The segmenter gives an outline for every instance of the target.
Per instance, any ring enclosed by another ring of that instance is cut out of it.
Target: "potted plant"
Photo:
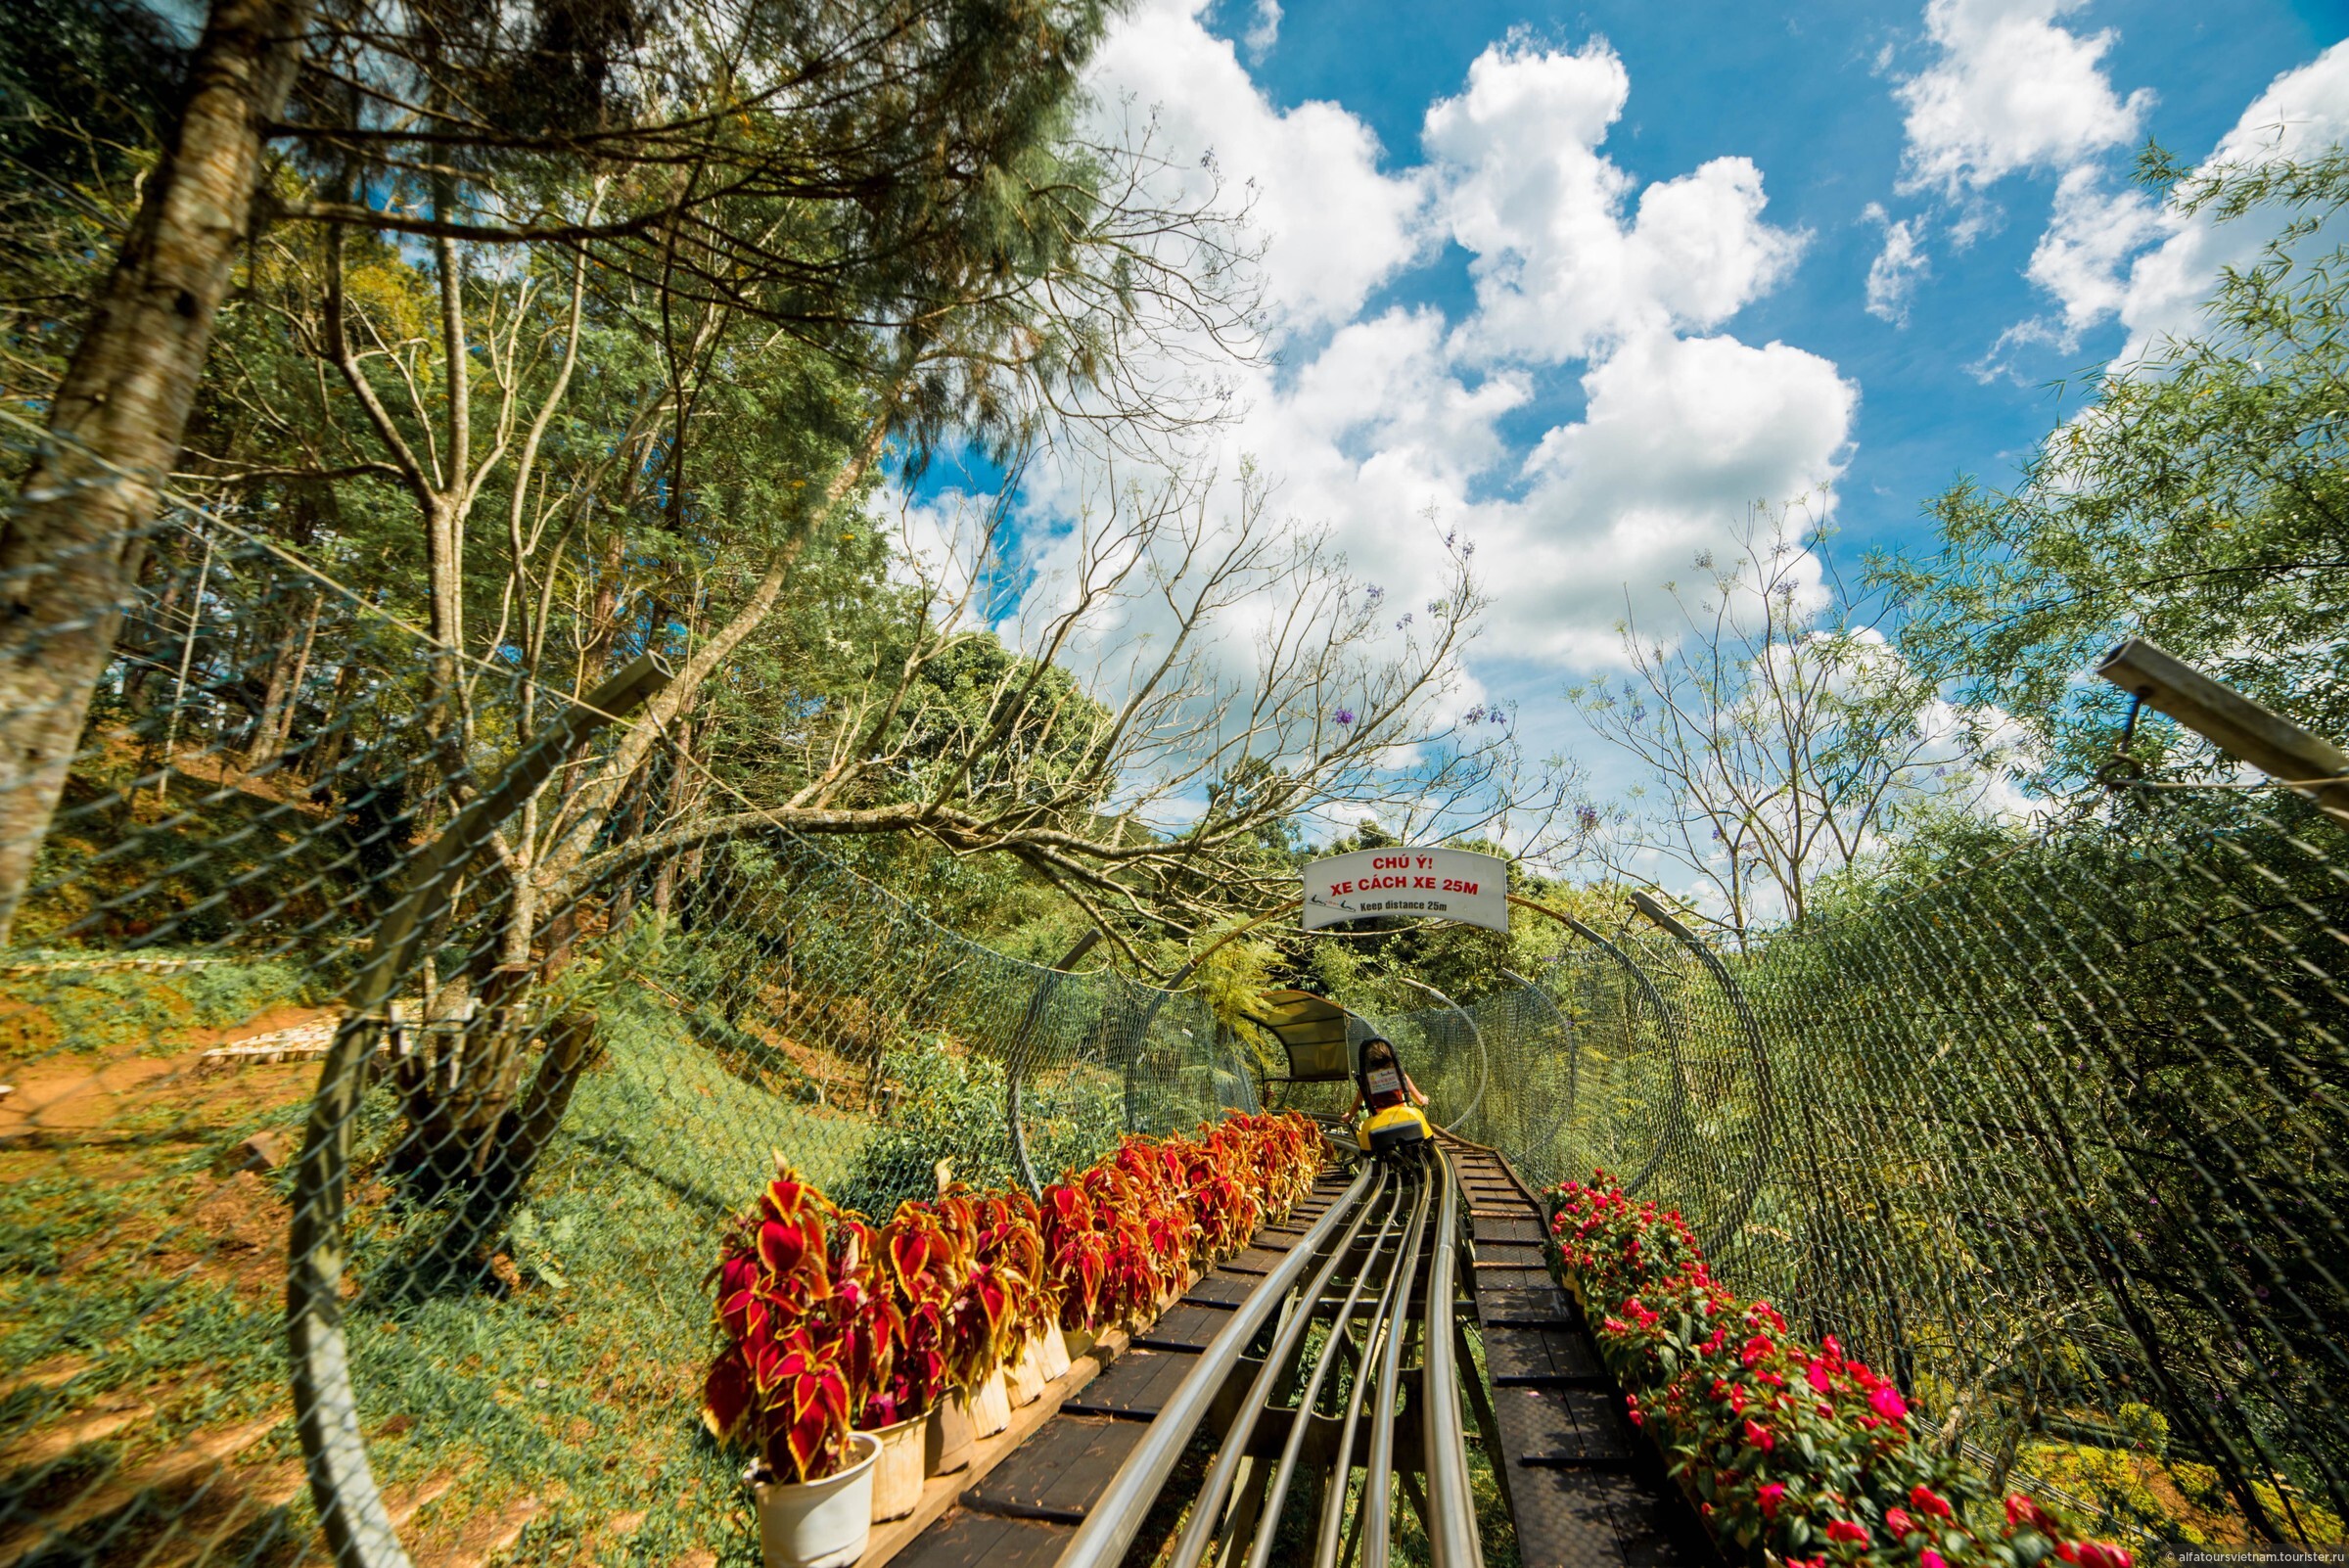
[[[1108,1279],[1110,1237],[1102,1228],[1098,1212],[1081,1177],[1065,1172],[1062,1180],[1045,1189],[1040,1214],[1046,1271],[1059,1285],[1057,1323],[1063,1360],[1090,1349],[1098,1322],[1104,1287]]]
[[[1000,1342],[1009,1407],[1017,1409],[1035,1402],[1055,1373],[1046,1373],[1040,1339],[1057,1311],[1057,1294],[1046,1279],[1038,1210],[1025,1193],[1001,1192],[977,1195],[972,1201],[979,1237],[975,1255],[1002,1291]],[[1067,1369],[1064,1354],[1060,1370]]]
[[[862,1555],[870,1531],[873,1472],[882,1448],[878,1438],[852,1429],[859,1392],[886,1378],[894,1349],[894,1303],[870,1272],[870,1235],[864,1226],[844,1217],[778,1160],[778,1173],[754,1209],[728,1226],[712,1279],[717,1285],[716,1316],[723,1344],[705,1384],[704,1420],[721,1443],[748,1442],[756,1454],[744,1477],[754,1493],[767,1568],[843,1568]]]
[[[1019,1282],[980,1255],[982,1229],[978,1205],[967,1188],[955,1182],[931,1206],[950,1242],[944,1260],[949,1292],[944,1313],[944,1350],[947,1376],[967,1402],[975,1437],[989,1437],[1007,1428],[1010,1420],[1010,1403],[1004,1375],[1011,1346],[1011,1293]]]
[[[919,1399],[924,1410],[923,1466],[926,1475],[948,1474],[966,1467],[971,1458],[974,1425],[965,1394],[958,1385],[952,1314],[972,1266],[969,1237],[932,1203],[910,1200],[901,1204],[882,1232],[880,1250],[888,1262],[904,1327],[898,1369],[908,1399]]]

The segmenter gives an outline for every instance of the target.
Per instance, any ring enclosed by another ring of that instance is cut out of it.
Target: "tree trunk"
[[[300,685],[306,674],[323,605],[323,595],[314,589],[307,597],[308,613],[298,646],[291,626],[276,640],[260,715],[255,720],[243,762],[248,773],[266,770],[284,746],[291,710],[299,702]]]
[[[0,945],[5,943],[79,742],[83,721],[138,570],[143,531],[157,514],[162,484],[177,457],[218,310],[249,231],[262,150],[262,128],[280,114],[298,69],[313,0],[216,0],[191,67],[191,93],[176,139],[146,185],[141,207],[54,400],[47,447],[35,461],[0,532]]]

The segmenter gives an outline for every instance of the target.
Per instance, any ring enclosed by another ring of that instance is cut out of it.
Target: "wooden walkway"
[[[1540,1204],[1498,1154],[1471,1145],[1450,1143],[1468,1202],[1474,1245],[1471,1292],[1484,1346],[1501,1485],[1515,1522],[1522,1568],[1660,1568],[1720,1563],[1719,1555],[1653,1451],[1629,1425],[1624,1406],[1576,1309],[1548,1272],[1543,1257],[1543,1217]]]

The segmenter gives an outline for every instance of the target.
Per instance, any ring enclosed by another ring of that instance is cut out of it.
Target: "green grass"
[[[570,1118],[528,1194],[522,1289],[481,1272],[434,1294],[399,1288],[396,1261],[445,1219],[404,1207],[367,1170],[364,1151],[386,1149],[398,1129],[388,1089],[369,1095],[360,1132],[350,1257],[361,1289],[347,1310],[352,1370],[376,1476],[390,1497],[441,1478],[459,1481],[404,1532],[426,1549],[446,1548],[466,1527],[534,1498],[541,1508],[513,1552],[513,1561],[671,1562],[700,1549],[736,1564],[756,1561],[756,1539],[739,1500],[739,1459],[719,1453],[698,1425],[699,1385],[712,1345],[705,1278],[723,1218],[755,1197],[778,1149],[817,1181],[839,1181],[871,1132],[862,1119],[783,1100],[731,1075],[656,1007],[625,999],[607,1012],[607,1055],[582,1082]],[[61,1389],[16,1391],[0,1401],[0,1442],[10,1452],[129,1401],[155,1409],[59,1464],[18,1466],[0,1493],[38,1513],[87,1466],[136,1467],[181,1442],[289,1407],[282,1334],[284,1182],[212,1175],[216,1154],[254,1131],[296,1128],[310,1079],[299,1070],[257,1069],[190,1083],[69,1144],[26,1143],[0,1152],[0,1354],[9,1369],[81,1367]],[[314,1530],[301,1495],[230,1534],[226,1560],[297,1561]],[[254,1478],[294,1459],[290,1423],[238,1456],[236,1477]],[[216,1209],[235,1199],[272,1242],[245,1247]],[[642,1523],[624,1537],[611,1527],[638,1513]],[[88,1537],[93,1558],[122,1549]]]
[[[122,955],[10,949],[11,965],[38,966],[0,975],[0,1062],[19,1062],[64,1051],[90,1053],[131,1045],[148,1054],[183,1049],[187,1031],[230,1028],[274,1007],[309,999],[302,972],[291,963],[227,959],[216,953],[185,954],[168,949],[143,950],[131,956],[167,963],[184,958],[202,959],[182,967],[152,970],[75,965],[116,963]]]

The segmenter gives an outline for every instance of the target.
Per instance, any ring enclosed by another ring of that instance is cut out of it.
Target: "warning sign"
[[[1308,930],[1373,916],[1422,916],[1457,921],[1500,931],[1508,930],[1506,859],[1459,850],[1396,847],[1348,853],[1310,863],[1304,871],[1303,925]]]

